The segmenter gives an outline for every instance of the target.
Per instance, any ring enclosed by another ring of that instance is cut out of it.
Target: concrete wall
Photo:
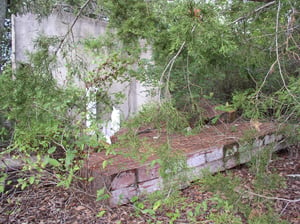
[[[26,52],[34,52],[34,40],[40,35],[45,35],[51,37],[61,37],[65,36],[69,29],[75,18],[73,14],[65,12],[58,12],[52,14],[48,17],[38,21],[35,15],[29,13],[24,15],[12,16],[12,60],[14,68],[17,62],[26,62],[28,59]],[[123,114],[123,117],[127,118],[131,114],[136,113],[141,106],[146,103],[151,101],[155,101],[156,97],[148,97],[146,92],[149,88],[146,87],[141,83],[133,79],[131,82],[122,84],[120,83],[114,83],[109,92],[111,93],[116,92],[121,90],[127,97],[124,103],[118,106]],[[78,19],[73,28],[72,31],[68,36],[69,40],[78,46],[76,43],[80,40],[87,38],[94,37],[96,38],[102,35],[106,32],[107,22],[84,17]],[[54,75],[58,81],[59,85],[66,85],[66,75],[67,73],[66,62],[60,54],[58,54],[58,67],[54,70]],[[78,47],[73,49],[86,62],[91,66],[91,62],[92,58],[83,53],[82,48]],[[149,50],[142,53],[141,58],[151,58],[151,51]],[[77,80],[77,85],[84,87],[83,83]],[[51,49],[53,52],[57,49]],[[70,52],[70,57],[73,52]]]

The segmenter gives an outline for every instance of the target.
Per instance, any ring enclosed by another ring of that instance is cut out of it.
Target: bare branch
[[[246,16],[239,17],[239,18],[230,23],[230,25],[231,25],[245,19],[251,15],[252,15],[259,12],[260,11],[261,11],[266,8],[274,4],[275,4],[276,1],[271,1],[273,2],[270,2],[256,9],[252,12],[250,13]]]
[[[258,96],[261,90],[265,84],[267,79],[270,74],[274,72],[274,66],[276,65],[277,61],[277,59],[271,66],[269,70],[264,78],[264,79],[258,90],[256,92],[256,101],[258,98]]]
[[[279,71],[284,87],[287,91],[290,96],[295,100],[295,102],[299,103],[295,96],[291,93],[289,88],[288,88],[285,80],[283,75],[280,61],[279,54],[278,36],[279,22],[279,18],[281,6],[281,1],[279,0],[278,3],[277,13],[276,18],[276,31],[275,35],[276,53],[277,62],[279,70]]]
[[[273,197],[262,195],[249,191],[245,191],[245,193],[249,193],[248,194],[262,198],[264,198],[270,200],[274,200],[285,201],[291,203],[295,203],[300,202],[300,198],[296,199],[289,199],[277,197]],[[238,192],[241,193],[243,192]]]
[[[174,63],[175,62],[177,58],[180,54],[185,46],[186,42],[187,41],[183,41],[183,42],[180,47],[178,51],[177,52],[168,63],[165,68],[160,78],[160,85],[163,81],[163,79],[167,71],[168,71],[167,82],[166,91],[168,91],[168,87],[170,76]],[[196,27],[196,25],[195,24],[192,28],[191,33],[193,33]],[[161,96],[161,90],[160,90],[158,96],[160,102]]]
[[[83,11],[90,2],[92,0],[87,0],[80,9],[76,16],[67,32],[64,36],[55,52],[55,55],[57,55],[58,51],[59,51],[66,40],[68,36],[72,31],[73,28]]]

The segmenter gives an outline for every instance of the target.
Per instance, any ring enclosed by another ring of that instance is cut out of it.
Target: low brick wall
[[[82,171],[82,175],[94,178],[92,182],[87,183],[86,190],[94,194],[101,188],[106,188],[110,198],[105,202],[113,207],[122,204],[128,203],[133,196],[138,196],[151,193],[164,188],[164,182],[159,171],[160,167],[159,164],[151,165],[151,162],[155,160],[155,156],[149,160],[145,164],[141,164],[131,159],[125,158],[119,155],[111,156],[108,159],[103,152],[92,154],[86,163]],[[237,140],[233,140],[223,145],[204,148],[185,153],[186,163],[187,168],[177,174],[184,176],[188,182],[201,178],[202,172],[205,168],[213,173],[232,168],[236,166],[250,161],[253,155],[262,150],[267,146],[271,144],[275,144],[274,150],[278,150],[286,147],[282,135],[277,135],[273,133],[264,133],[254,139],[252,145],[248,143],[247,146],[239,144]],[[112,165],[104,169],[101,168],[102,162],[106,159],[113,161]],[[183,188],[187,183],[182,183]]]

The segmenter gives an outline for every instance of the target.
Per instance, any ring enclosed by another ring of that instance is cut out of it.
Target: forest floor
[[[148,205],[149,200],[132,203],[114,208],[110,208],[104,205],[100,202],[96,202],[95,197],[91,196],[77,188],[73,187],[66,189],[56,186],[49,181],[45,184],[33,185],[22,191],[16,191],[12,192],[8,195],[3,194],[0,198],[0,223],[38,223],[42,224],[61,223],[70,223],[77,224],[86,223],[90,224],[95,223],[182,223],[223,223],[211,220],[212,214],[218,211],[215,205],[216,201],[212,200],[214,193],[203,189],[200,180],[192,184],[184,190],[178,191],[175,197],[171,195],[166,196],[174,199],[163,205],[159,203]],[[275,213],[279,215],[281,219],[294,224],[300,223],[300,201],[295,199],[300,199],[300,147],[294,147],[277,153],[277,158],[272,160],[268,167],[269,170],[278,174],[285,179],[285,186],[272,191],[272,195],[267,196],[251,193],[251,211],[249,217],[240,217],[243,223],[249,223],[247,218],[261,215],[264,211],[264,203],[271,201]],[[225,176],[232,172],[234,177],[240,177],[242,186],[250,192],[253,187],[253,176],[248,165],[243,165],[222,173]],[[198,205],[202,205],[201,211],[196,214],[195,209]],[[265,199],[255,203],[256,197]],[[225,223],[235,223],[233,220]],[[234,217],[240,215],[234,213]],[[224,206],[228,205],[224,202]],[[227,208],[223,208],[225,212]]]

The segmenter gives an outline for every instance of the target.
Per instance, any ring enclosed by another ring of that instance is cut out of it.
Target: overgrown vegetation
[[[133,0],[129,3],[123,0],[79,1],[64,1],[65,6],[54,1],[24,1],[22,11],[19,4],[12,5],[12,10],[23,12],[30,11],[37,13],[41,16],[48,15],[54,8],[88,16],[95,18],[105,18],[109,20],[109,27],[115,30],[102,38],[82,40],[86,55],[95,58],[91,70],[87,65],[88,61],[71,58],[67,53],[77,44],[66,43],[64,39],[43,37],[37,39],[35,52],[29,54],[29,62],[18,65],[17,70],[12,70],[8,65],[0,76],[0,119],[1,123],[0,140],[6,147],[1,150],[1,154],[10,153],[26,162],[23,171],[31,171],[31,175],[18,179],[17,185],[23,189],[30,184],[38,182],[46,175],[53,177],[55,184],[69,187],[74,179],[84,157],[92,150],[106,148],[101,141],[102,136],[99,126],[103,114],[107,112],[112,104],[121,102],[125,96],[121,92],[109,97],[108,90],[115,81],[124,82],[134,78],[148,85],[156,86],[159,90],[159,105],[148,105],[135,117],[126,123],[127,134],[120,138],[123,145],[132,149],[130,156],[136,156],[143,161],[148,158],[140,158],[139,149],[148,145],[138,137],[139,131],[146,127],[170,134],[176,132],[186,133],[189,127],[200,127],[204,120],[200,103],[203,98],[209,98],[216,102],[230,105],[230,109],[241,110],[246,119],[269,119],[292,124],[284,127],[285,136],[293,143],[298,144],[299,126],[293,124],[299,123],[300,109],[300,83],[299,79],[300,55],[299,40],[300,2],[284,0],[268,3],[233,1],[219,1],[213,4],[202,1],[185,0],[168,3],[164,0],[150,1]],[[208,199],[214,203],[217,215],[211,213],[206,217],[216,223],[242,223],[241,219],[248,219],[250,223],[280,223],[268,203],[263,206],[266,212],[258,216],[253,215],[247,203],[252,202],[261,206],[262,201],[259,197],[254,200],[242,197],[242,189],[238,188],[240,180],[231,176],[216,175],[205,177],[202,181],[204,188],[214,192],[215,196]],[[269,191],[281,183],[281,178],[276,175],[267,175],[270,152],[258,156],[252,163],[254,192],[265,193],[265,185]],[[153,150],[160,155],[161,175],[166,180],[187,167],[180,155],[173,152],[167,138],[165,145]],[[86,88],[93,87],[98,88],[98,93],[89,97],[96,97],[103,104],[99,110],[103,113],[93,118],[93,124],[89,129],[84,125],[87,116],[86,105],[87,99],[85,90],[74,85],[74,79],[78,79]],[[65,86],[59,86],[52,73],[56,67],[57,51],[50,51],[51,47],[60,47],[65,57],[69,77]],[[138,212],[148,213],[151,217],[160,209],[169,204],[168,199],[173,196],[168,195],[167,199],[155,199],[149,209],[135,197],[132,201]],[[186,213],[193,223],[198,213],[208,212],[207,206],[204,202]],[[140,60],[140,53],[149,45],[152,50],[153,57],[149,60]],[[167,214],[172,224],[181,216],[180,210]],[[0,191],[4,191],[4,181],[8,175],[2,174],[0,180]]]
[[[52,175],[59,179],[57,183],[65,186],[69,186],[75,173],[79,168],[77,159],[84,149],[95,145],[95,141],[90,137],[84,134],[84,125],[81,120],[76,119],[77,116],[84,116],[85,110],[85,95],[82,90],[70,86],[66,88],[60,88],[52,75],[51,71],[55,63],[55,57],[48,52],[49,45],[54,43],[52,39],[40,38],[38,43],[39,47],[37,52],[31,55],[30,64],[21,64],[15,72],[10,69],[6,69],[0,77],[1,81],[0,89],[2,93],[0,98],[1,102],[1,113],[5,115],[13,129],[12,136],[6,150],[0,151],[3,155],[10,151],[17,158],[24,160],[27,165],[23,167],[24,170],[37,171],[41,171],[51,166],[57,168],[57,173]],[[29,183],[34,183],[30,179]]]

